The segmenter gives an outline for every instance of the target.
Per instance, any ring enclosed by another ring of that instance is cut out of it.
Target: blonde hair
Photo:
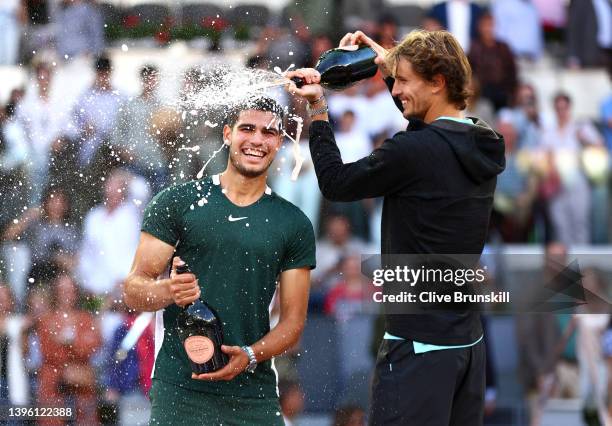
[[[410,62],[415,73],[427,81],[433,81],[434,76],[441,75],[445,78],[448,100],[462,110],[466,108],[467,100],[470,96],[469,85],[472,73],[470,64],[462,48],[454,36],[446,31],[437,31],[415,30],[410,33],[397,45],[389,51],[386,57],[385,64],[394,77],[400,56]]]

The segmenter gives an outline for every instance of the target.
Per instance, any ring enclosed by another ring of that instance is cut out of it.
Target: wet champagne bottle
[[[363,45],[358,47],[354,46],[341,47],[332,49],[325,52],[320,56],[315,68],[321,74],[321,85],[327,89],[336,90],[342,90],[361,80],[372,77],[376,74],[378,67],[374,61],[377,56],[376,52],[369,47]],[[299,77],[291,78],[299,89],[304,85],[304,81]]]
[[[191,365],[192,371],[197,374],[209,373],[223,368],[228,362],[228,356],[220,350],[223,343],[223,336],[222,323],[217,313],[199,297],[196,301],[182,308],[177,317],[176,323],[179,337],[182,342]],[[176,267],[176,274],[191,272],[187,264]]]

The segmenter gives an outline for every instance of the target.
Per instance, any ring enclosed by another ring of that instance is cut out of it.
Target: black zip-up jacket
[[[369,155],[353,163],[343,164],[330,124],[325,121],[314,121],[310,128],[310,148],[320,189],[326,198],[333,201],[348,201],[384,196],[382,216],[382,254],[481,254],[487,233],[497,175],[504,170],[505,163],[503,138],[481,120],[473,119],[474,125],[439,118],[429,125],[418,119],[410,119],[407,130],[397,133]],[[427,343],[442,345],[458,345],[471,343],[482,335],[480,316],[473,312],[465,312],[415,315],[386,315],[386,331],[396,336]]]

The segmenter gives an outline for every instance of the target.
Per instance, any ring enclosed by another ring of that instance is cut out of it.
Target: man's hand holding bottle
[[[198,281],[193,273],[176,274],[176,268],[185,263],[181,258],[177,256],[173,258],[170,280],[168,283],[168,289],[175,304],[182,307],[189,305],[200,297],[201,293]]]

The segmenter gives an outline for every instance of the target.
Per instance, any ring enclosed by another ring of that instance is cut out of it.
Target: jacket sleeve
[[[330,124],[325,121],[314,121],[310,128],[310,149],[320,189],[325,198],[334,201],[351,201],[388,195],[411,183],[415,180],[414,166],[409,160],[409,140],[400,140],[397,135],[387,140],[369,155],[353,163],[343,164]]]

